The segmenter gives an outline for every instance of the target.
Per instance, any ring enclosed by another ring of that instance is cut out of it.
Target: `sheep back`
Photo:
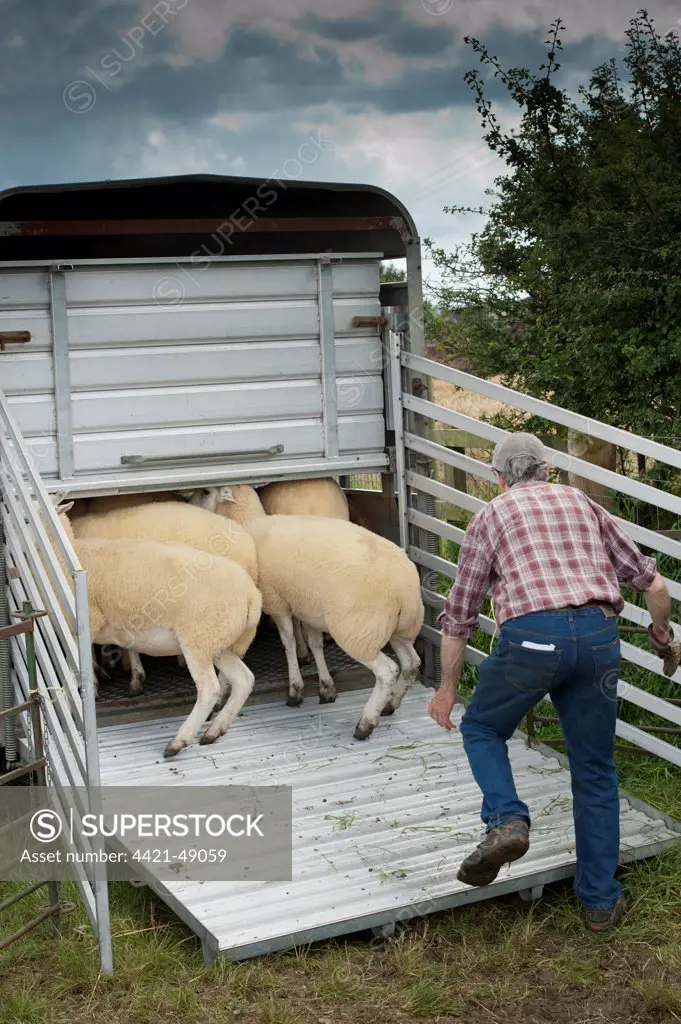
[[[258,494],[266,513],[270,515],[312,515],[349,520],[348,500],[340,486],[331,478],[273,482],[258,490]]]
[[[257,584],[258,565],[255,545],[248,531],[235,522],[193,505],[173,501],[162,503],[149,503],[99,514],[90,514],[71,519],[75,538],[130,539],[182,544],[195,549],[228,558],[244,569]]]

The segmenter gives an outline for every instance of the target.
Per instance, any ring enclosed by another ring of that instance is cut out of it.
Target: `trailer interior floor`
[[[154,890],[201,939],[207,963],[220,954],[237,960],[368,929],[388,935],[395,923],[514,891],[535,899],[547,883],[574,875],[575,860],[569,771],[554,757],[529,747],[519,734],[509,744],[514,775],[533,816],[532,846],[526,857],[501,871],[495,884],[480,889],[465,887],[455,878],[460,862],[482,838],[479,791],[470,773],[458,730],[446,735],[427,715],[430,690],[418,683],[408,691],[397,714],[382,721],[368,741],[353,740],[353,729],[368,695],[367,689],[342,692],[334,705],[320,705],[309,696],[301,708],[288,708],[281,699],[246,707],[226,737],[210,747],[193,746],[171,761],[161,755],[179,720],[125,721],[99,730],[102,785],[204,785],[291,785],[293,789],[293,881],[276,883],[152,882]],[[621,796],[622,863],[655,855],[681,839],[681,824],[625,795]],[[455,720],[464,712],[457,705]]]
[[[142,660],[147,677],[141,694],[133,696],[128,693],[130,674],[117,665],[99,684],[96,704],[98,723],[103,726],[129,715],[139,718],[151,715],[186,714],[196,698],[195,684],[186,668],[181,668],[174,657],[147,657],[143,655]],[[275,627],[266,620],[261,622],[256,636],[244,659],[256,677],[251,701],[264,695],[286,693],[287,665],[285,652]],[[327,636],[325,644],[325,660],[340,690],[346,680],[359,678],[366,687],[370,673],[355,662]],[[311,657],[299,666],[307,688],[317,693],[318,679],[313,659]]]

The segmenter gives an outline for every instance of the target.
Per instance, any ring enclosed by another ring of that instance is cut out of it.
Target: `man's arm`
[[[652,584],[657,571],[657,565],[654,558],[643,555],[635,543],[617,519],[596,502],[587,497],[588,502],[599,521],[601,538],[608,558],[618,576],[631,588],[642,593],[648,591]]]
[[[449,730],[454,727],[450,717],[454,705],[464,662],[468,638],[477,627],[479,611],[489,586],[495,547],[486,518],[479,512],[469,524],[460,552],[456,580],[445,603],[445,609],[439,617],[443,627],[441,646],[441,675],[439,689],[430,702],[429,713],[440,725]]]
[[[602,540],[609,559],[619,577],[633,589],[643,594],[652,622],[653,639],[663,645],[669,643],[675,638],[670,626],[671,610],[671,598],[664,580],[657,570],[656,559],[644,555],[617,520],[597,503],[587,499],[599,520]]]

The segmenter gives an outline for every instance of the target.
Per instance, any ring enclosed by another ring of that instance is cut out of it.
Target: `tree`
[[[452,254],[425,242],[445,281],[437,294],[439,308],[464,310],[445,343],[468,358],[478,374],[499,374],[508,385],[677,447],[681,433],[679,390],[681,382],[681,48],[677,34],[659,35],[645,9],[629,22],[622,72],[614,59],[596,68],[574,98],[556,85],[563,22],[553,22],[547,42],[547,57],[537,74],[526,69],[504,70],[479,40],[466,38],[485,67],[492,70],[522,114],[516,131],[503,132],[478,70],[464,76],[474,93],[486,144],[506,162],[507,170],[487,193],[491,201],[487,213],[486,226]]]
[[[380,279],[381,283],[388,282],[406,282],[406,270],[398,268],[392,263],[387,264],[382,263],[380,267]]]

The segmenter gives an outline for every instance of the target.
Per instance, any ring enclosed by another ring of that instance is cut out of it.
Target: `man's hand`
[[[432,698],[428,707],[428,713],[433,720],[448,731],[457,728],[451,720],[451,714],[456,701],[456,687],[441,687]]]
[[[648,633],[651,645],[653,649],[663,661],[663,672],[665,676],[671,677],[678,668],[681,661],[681,643],[675,636],[671,629],[667,628],[667,637],[664,641],[660,639],[660,631],[655,629],[652,623],[648,627]]]
[[[464,661],[467,642],[467,638],[454,638],[443,634],[441,645],[441,676],[440,687],[429,703],[428,710],[430,717],[449,732],[456,727],[451,720],[451,714],[456,701],[457,689]]]

